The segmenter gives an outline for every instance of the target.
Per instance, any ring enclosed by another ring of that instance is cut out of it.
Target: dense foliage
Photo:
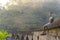
[[[4,31],[0,31],[0,40],[7,40],[5,39],[11,35],[7,33],[9,32]]]

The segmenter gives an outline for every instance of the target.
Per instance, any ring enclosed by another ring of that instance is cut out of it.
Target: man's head
[[[53,12],[49,12],[49,16],[51,17]]]
[[[54,20],[54,17],[52,15],[53,12],[50,12],[49,15],[50,17],[49,20],[51,24]]]

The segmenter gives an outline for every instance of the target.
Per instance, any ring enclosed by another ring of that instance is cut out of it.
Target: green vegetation
[[[5,39],[11,35],[7,33],[9,32],[4,31],[0,31],[0,40],[7,40]]]

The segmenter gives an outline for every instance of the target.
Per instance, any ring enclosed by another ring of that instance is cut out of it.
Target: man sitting
[[[44,30],[42,35],[45,35],[46,33],[45,29],[47,28],[48,30],[48,27],[52,22],[53,24],[54,18],[52,15],[52,12],[49,13],[50,19],[49,17],[49,22],[43,26],[43,28]]]

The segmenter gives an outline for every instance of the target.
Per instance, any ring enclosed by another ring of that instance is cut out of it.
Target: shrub
[[[9,35],[7,31],[0,31],[0,40],[6,40],[6,38],[10,36],[10,33]]]

